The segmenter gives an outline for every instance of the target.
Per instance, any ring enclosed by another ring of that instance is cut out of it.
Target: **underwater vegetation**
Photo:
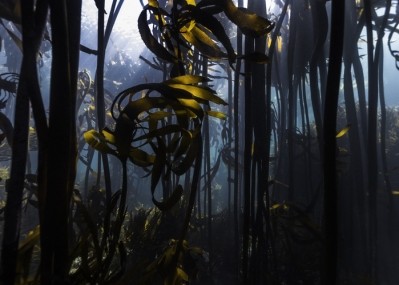
[[[0,0],[0,190],[1,284],[130,284],[145,285],[216,284],[323,284],[396,284],[398,279],[399,196],[399,104],[395,95],[398,89],[398,1],[240,0],[139,0],[134,7],[139,10],[134,29],[144,48],[136,59],[119,45],[134,28],[114,29],[123,13],[134,14],[128,1],[34,0]],[[95,21],[89,22],[87,7],[95,11]]]

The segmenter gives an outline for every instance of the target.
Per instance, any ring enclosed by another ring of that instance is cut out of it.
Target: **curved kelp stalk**
[[[357,244],[361,250],[362,255],[356,256],[349,248],[345,248],[345,252],[348,252],[348,259],[356,260],[359,258],[364,262],[356,262],[357,266],[361,267],[365,265],[366,259],[367,245],[366,240],[367,234],[366,223],[367,217],[363,215],[358,217],[356,211],[364,212],[365,202],[364,190],[365,184],[365,173],[366,167],[364,151],[365,147],[363,137],[367,134],[363,134],[364,123],[366,119],[362,117],[366,109],[362,110],[363,106],[360,98],[362,98],[360,85],[358,85],[359,109],[360,112],[358,120],[355,98],[355,92],[353,84],[352,67],[354,68],[355,78],[359,82],[358,78],[362,72],[354,63],[358,59],[358,49],[357,45],[364,23],[364,12],[361,17],[357,25],[357,13],[355,10],[355,3],[346,2],[344,51],[343,58],[344,68],[343,75],[345,106],[345,112],[347,121],[351,126],[349,134],[349,143],[350,151],[352,158],[349,170],[353,174],[348,176],[350,179],[348,185],[354,185],[355,191],[343,191],[346,197],[342,199],[353,205],[351,218],[341,222],[349,229],[352,228],[359,218],[363,219],[363,223],[357,223],[361,225],[360,232],[356,237],[351,232],[349,239],[358,240]],[[353,261],[348,261],[348,263],[353,263]]]
[[[277,58],[278,54],[278,46],[277,42],[278,36],[281,30],[287,11],[290,1],[286,1],[283,7],[278,21],[272,34],[269,49],[269,57],[271,58],[270,62],[267,66],[266,73],[266,106],[268,106],[266,112],[267,128],[266,132],[267,136],[267,140],[269,144],[268,153],[269,159],[270,161],[270,144],[271,136],[273,129],[274,119],[272,115],[272,105],[271,101],[272,93],[272,71],[273,65],[275,61],[272,59]],[[269,229],[266,229],[266,245],[270,242],[270,255],[274,258],[274,238]],[[266,209],[270,209],[270,192],[268,188],[270,184],[268,184],[266,192]],[[264,211],[264,217],[267,227],[270,225],[270,211]],[[269,162],[265,166],[268,180],[270,176]],[[275,274],[277,274],[276,266],[274,263],[274,267],[268,267],[273,269]],[[277,144],[277,139],[274,139],[275,148],[277,149]],[[277,155],[277,150],[276,150],[274,155]],[[269,260],[275,261],[271,257]]]
[[[379,93],[378,86],[379,61],[381,57],[382,40],[384,35],[392,2],[391,0],[387,0],[384,15],[382,20],[377,27],[377,40],[374,54],[372,18],[374,9],[369,0],[364,0],[367,37],[368,69],[369,78],[368,82],[369,86],[369,96],[368,101],[369,105],[368,112],[368,142],[367,146],[368,160],[368,198],[370,215],[369,219],[370,241],[370,273],[372,281],[378,283],[378,271],[377,266],[378,250],[377,243],[378,245],[377,214],[377,199],[378,177],[378,166],[377,125],[378,115],[377,111],[378,107],[378,97]]]
[[[268,121],[270,118],[270,101],[267,101],[266,90],[266,70],[264,65],[256,65],[246,60],[245,65],[245,110],[244,175],[244,193],[243,200],[244,204],[243,215],[243,255],[242,262],[243,282],[250,284],[255,284],[264,282],[268,278],[260,268],[268,268],[267,244],[264,231],[269,232],[268,215],[264,216],[265,210],[265,197],[268,201],[267,191],[269,172],[270,133],[267,127]],[[245,54],[265,53],[266,45],[266,34],[262,34],[263,37],[250,33],[246,33],[242,30],[246,36],[245,43]],[[264,2],[249,1],[248,7],[261,13],[266,15],[266,7]],[[264,217],[266,218],[266,228],[264,225]]]
[[[325,42],[327,37],[328,27],[328,18],[326,8],[324,3],[320,1],[314,0],[312,5],[315,5],[311,8],[313,20],[313,27],[315,31],[315,46],[310,60],[309,67],[309,71],[310,91],[315,122],[317,134],[317,138],[319,143],[320,152],[322,155],[322,140],[323,127],[322,122],[322,109],[321,96],[320,92],[318,88],[318,66],[321,61],[325,60],[324,52]]]
[[[18,87],[16,102],[13,140],[12,145],[12,161],[11,165],[10,178],[7,189],[8,194],[5,212],[5,216],[2,248],[2,281],[6,284],[14,284],[16,276],[17,253],[18,249],[20,227],[21,223],[21,208],[27,157],[30,113],[29,104],[30,99],[33,109],[33,114],[37,124],[38,137],[40,141],[44,143],[44,139],[47,127],[43,105],[41,103],[41,99],[37,73],[36,56],[39,49],[47,15],[48,5],[47,1],[38,1],[34,9],[34,1],[25,1],[21,4],[23,32],[22,30],[23,57],[20,74],[20,83]],[[43,153],[42,148],[38,150],[40,158]],[[44,159],[39,159],[39,164]]]
[[[104,65],[106,48],[108,44],[112,30],[120,10],[125,0],[116,1],[118,0],[113,0],[106,28],[104,23],[105,11],[105,0],[100,0],[95,2],[98,9],[98,24],[97,41],[98,45],[97,52],[97,61],[96,74],[94,83],[97,117],[97,124],[98,130],[102,130],[105,126],[106,110],[104,84]],[[109,166],[108,156],[104,153],[99,155],[99,164],[101,161],[104,172],[104,176],[106,196],[107,205],[110,205],[112,193],[111,186],[111,180]],[[109,225],[106,224],[104,228],[104,236],[108,235]],[[101,171],[101,167],[98,168],[97,185],[100,181]]]

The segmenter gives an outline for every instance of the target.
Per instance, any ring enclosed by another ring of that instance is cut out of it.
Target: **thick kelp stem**
[[[175,260],[174,264],[177,264],[177,260],[180,253],[183,247],[183,242],[187,234],[191,217],[195,203],[196,195],[197,194],[200,177],[201,167],[202,163],[203,145],[202,137],[201,133],[198,133],[194,143],[196,143],[198,147],[198,150],[195,161],[193,173],[191,184],[190,194],[188,203],[182,229],[181,230],[179,241],[176,248],[175,256]]]
[[[324,143],[324,223],[325,243],[323,263],[323,269],[321,283],[327,285],[335,285],[337,282],[338,231],[337,210],[338,204],[336,158],[336,125],[337,111],[341,71],[343,47],[345,1],[332,1],[331,31],[330,48],[329,64],[327,82],[327,89],[324,114],[324,127],[323,131]]]
[[[38,1],[34,10],[34,1],[25,1],[21,4],[22,21],[23,57],[20,75],[20,81],[17,92],[13,139],[12,148],[12,160],[10,174],[10,179],[7,188],[7,200],[4,217],[4,226],[1,261],[2,268],[1,279],[4,284],[15,284],[15,278],[21,219],[21,210],[25,176],[25,171],[28,154],[28,142],[30,111],[29,101],[30,99],[34,108],[33,114],[36,121],[39,141],[44,142],[47,128],[44,111],[42,103],[38,80],[36,61],[36,54],[39,49],[47,16],[48,5],[47,1]],[[43,149],[39,147],[39,156],[42,157]],[[43,162],[39,157],[39,166]],[[42,196],[40,190],[39,196]]]
[[[277,122],[273,121],[276,119],[272,115],[272,107],[271,103],[272,91],[272,69],[275,57],[276,59],[279,54],[275,54],[276,44],[277,38],[279,34],[288,9],[288,5],[290,1],[286,1],[283,8],[278,21],[272,34],[271,38],[271,42],[268,55],[270,59],[271,59],[266,68],[266,106],[267,110],[266,117],[267,122],[266,125],[266,138],[267,144],[265,147],[267,151],[267,158],[265,162],[264,170],[267,176],[262,179],[269,179],[269,172],[270,148],[271,134],[273,130],[273,125]],[[269,183],[267,182],[265,190],[265,196],[266,204],[264,210],[264,217],[266,225],[266,239],[265,243],[267,248],[270,242],[270,254],[274,258],[275,249],[274,244],[274,237],[271,230],[270,214],[269,210],[271,206],[269,191]],[[270,275],[277,274],[275,259],[269,258],[269,260],[273,260],[273,271],[271,271],[272,266],[268,269],[273,273]],[[277,148],[278,141],[274,137],[274,141],[275,147],[274,156],[276,157],[278,153]],[[274,130],[275,137],[276,137],[276,130]],[[263,197],[259,198],[263,201]],[[278,115],[274,113],[274,116]],[[276,101],[279,103],[279,100]]]
[[[288,138],[288,181],[289,189],[288,200],[292,201],[294,196],[295,186],[295,177],[294,173],[295,169],[294,146],[295,122],[296,104],[296,95],[294,92],[294,84],[293,82],[295,78],[294,73],[294,66],[296,43],[296,26],[295,24],[298,19],[297,5],[300,5],[292,1],[290,3],[292,14],[290,18],[290,22],[289,37],[287,61],[287,74],[286,74],[288,81],[288,110],[287,133],[285,134]]]
[[[324,54],[325,41],[326,41],[328,29],[328,19],[326,10],[325,3],[321,1],[313,0],[312,9],[313,26],[315,37],[314,51],[313,50],[309,65],[309,78],[312,103],[313,110],[315,121],[318,143],[319,141],[320,153],[322,153],[322,135],[323,131],[322,118],[322,111],[321,96],[319,88],[319,78],[322,79],[322,78],[318,76],[318,66],[321,61],[325,61]]]
[[[251,199],[251,175],[252,155],[251,155],[253,140],[253,129],[252,106],[253,95],[252,92],[252,63],[246,61],[244,69],[245,73],[245,102],[244,125],[244,158],[243,199],[243,231],[242,236],[243,240],[242,249],[242,264],[243,284],[248,284],[249,254],[250,224],[251,219],[250,213],[251,209],[250,205]],[[254,50],[254,40],[250,37],[245,37],[245,53],[250,55]]]
[[[228,148],[231,148],[233,143],[232,130],[234,122],[233,121],[233,84],[232,71],[230,67],[227,67],[228,87],[228,110],[227,137],[227,144]],[[232,167],[230,163],[227,167],[228,195],[227,201],[228,213],[230,219],[232,212],[231,208],[232,194],[232,185],[231,185],[233,180],[232,171]]]
[[[268,262],[268,245],[266,237],[267,233],[270,232],[269,211],[264,209],[269,209],[268,189],[269,181],[270,148],[271,128],[271,96],[266,91],[266,66],[258,64],[252,66],[252,84],[253,92],[252,113],[254,140],[252,154],[252,158],[255,166],[251,169],[253,178],[251,182],[252,186],[255,190],[251,198],[254,202],[251,203],[252,238],[251,255],[251,279],[252,284],[258,284],[263,283],[267,280]],[[266,5],[265,1],[253,1],[249,7],[251,10],[256,11],[261,16],[266,17]],[[254,44],[254,51],[263,54],[266,52],[266,35],[255,39]]]
[[[240,132],[239,124],[240,120],[239,112],[240,108],[239,104],[240,100],[239,94],[240,92],[240,74],[242,62],[240,59],[237,59],[236,66],[236,71],[234,75],[234,142],[234,186],[233,205],[234,225],[234,242],[235,246],[234,250],[236,254],[237,266],[235,272],[237,272],[237,278],[238,280],[240,269],[240,260],[241,252],[240,254],[239,231],[239,216],[241,212],[239,208],[240,191],[239,191],[241,182],[239,169],[240,161],[239,156],[240,140],[242,136]],[[237,53],[242,55],[242,42],[243,38],[242,33],[238,28],[237,31]],[[243,0],[238,0],[238,7],[242,7],[243,3]]]
[[[203,130],[202,130],[204,141],[204,148],[203,152],[204,160],[204,173],[205,189],[203,190],[207,192],[207,228],[208,238],[209,258],[209,262],[212,263],[213,261],[213,248],[212,243],[213,237],[212,232],[212,184],[211,171],[210,152],[211,154],[210,145],[210,137],[209,118],[210,117],[206,116],[203,121]],[[208,60],[204,57],[202,60],[202,76],[208,77]],[[214,270],[210,266],[210,277],[212,281],[212,272]],[[205,106],[204,109],[206,110],[210,110],[210,106]]]
[[[98,33],[97,37],[98,43],[97,57],[96,80],[95,86],[96,90],[96,99],[97,119],[98,129],[101,130],[105,127],[105,101],[104,78],[104,73],[105,53],[110,37],[114,25],[121,8],[125,0],[116,1],[118,0],[113,0],[110,11],[106,27],[105,26],[104,18],[105,8],[105,1],[101,0],[97,1],[98,11]],[[107,205],[109,205],[112,194],[111,178],[110,176],[109,157],[105,154],[101,154],[101,159],[104,172],[104,177]],[[107,231],[110,225],[105,225],[105,235],[107,235]],[[100,176],[101,170],[98,171]]]
[[[98,129],[101,130],[105,127],[105,109],[104,76],[104,61],[106,44],[105,40],[104,31],[105,27],[104,22],[105,4],[104,6],[105,1],[102,0],[97,1],[98,9],[98,33],[97,37],[98,43],[98,48],[97,63],[95,84],[96,92],[96,99],[97,119]],[[110,203],[112,194],[110,174],[108,159],[107,154],[101,152],[102,165],[104,169],[104,175],[107,206]],[[99,169],[98,173],[101,174],[101,170]]]
[[[382,46],[382,41],[390,10],[392,1],[388,0],[386,3],[385,11],[383,19],[378,27],[377,34],[377,40],[374,55],[373,50],[372,17],[374,9],[369,1],[364,0],[367,34],[368,69],[369,76],[368,80],[369,88],[369,96],[368,101],[369,105],[368,112],[368,148],[367,148],[369,157],[368,164],[368,172],[369,182],[368,192],[370,217],[369,221],[370,231],[370,265],[371,279],[376,283],[378,283],[378,267],[377,256],[378,252],[377,207],[378,170],[378,147],[377,143],[378,139],[377,134],[378,112],[378,77],[380,54]]]
[[[69,9],[73,9],[74,13],[80,14],[81,1],[50,1],[53,53],[51,77],[49,128],[48,140],[53,143],[48,145],[47,169],[47,187],[43,221],[41,225],[41,250],[42,254],[41,267],[41,284],[59,284],[67,281],[69,262],[68,225],[70,209],[70,199],[74,184],[74,175],[76,164],[76,152],[75,119],[76,85],[77,63],[70,58],[78,53],[80,32],[80,23],[70,24],[70,21],[76,21],[76,17],[70,17]]]
[[[358,211],[364,212],[365,200],[364,196],[365,182],[365,161],[363,153],[364,145],[362,138],[362,119],[358,120],[356,107],[354,87],[353,86],[352,70],[354,58],[356,58],[357,44],[360,34],[359,29],[356,24],[357,16],[354,7],[355,3],[346,2],[345,30],[344,57],[344,87],[345,109],[347,121],[351,128],[349,134],[349,143],[351,154],[353,158],[350,167],[351,178],[349,185],[357,190],[354,191],[345,191],[341,200],[348,203],[348,205],[352,205],[352,212],[351,219],[346,219],[344,223],[344,229],[348,231],[348,239],[354,240],[355,238],[360,241],[356,243],[356,248],[352,250],[349,248],[345,248],[346,255],[350,264],[356,264],[356,267],[360,269],[364,266],[367,249],[367,233],[366,228],[367,220],[364,215],[358,215]],[[358,223],[361,234],[355,236],[354,228],[357,228]],[[360,257],[363,262],[350,262],[350,260],[358,260]],[[360,218],[364,222],[357,223]],[[363,107],[359,103],[359,108]]]
[[[391,196],[392,187],[388,169],[386,141],[387,133],[386,135],[387,125],[386,104],[385,99],[384,76],[384,66],[383,61],[384,57],[383,48],[380,51],[380,58],[378,68],[379,69],[378,73],[378,77],[379,94],[381,110],[381,127],[380,125],[381,140],[380,149],[382,166],[382,170],[385,184],[386,192],[389,198],[389,210],[392,216],[393,215],[392,208],[393,204],[392,194]]]

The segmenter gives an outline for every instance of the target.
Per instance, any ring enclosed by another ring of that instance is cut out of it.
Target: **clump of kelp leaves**
[[[142,40],[157,58],[155,62],[146,61],[153,68],[167,68],[170,78],[160,83],[146,83],[134,86],[121,92],[109,102],[107,126],[99,131],[94,130],[95,114],[92,107],[79,115],[78,125],[83,132],[79,144],[79,155],[82,160],[85,152],[93,156],[93,149],[116,158],[120,161],[122,168],[122,187],[108,198],[106,191],[94,185],[85,198],[77,188],[72,194],[69,231],[71,248],[69,264],[69,283],[77,284],[186,284],[197,277],[199,270],[207,271],[207,254],[203,249],[191,245],[186,239],[189,230],[195,231],[195,224],[205,223],[201,220],[193,221],[192,216],[201,167],[202,153],[202,123],[209,115],[224,120],[225,114],[211,108],[211,104],[226,105],[213,89],[209,78],[203,75],[197,63],[199,54],[210,60],[226,59],[233,69],[237,58],[261,64],[267,63],[268,59],[264,54],[237,55],[222,24],[217,17],[222,13],[247,36],[256,37],[266,35],[274,28],[271,22],[243,8],[237,8],[231,0],[219,1],[204,0],[196,4],[194,0],[176,1],[170,11],[163,9],[156,0],[149,0],[138,18],[138,26]],[[40,284],[40,244],[40,227],[38,224],[19,245],[17,268],[17,284]],[[140,168],[150,177],[150,189],[155,207],[150,209],[127,210],[128,186],[128,162]],[[37,207],[40,202],[37,193],[38,183],[36,175],[26,175],[24,206]],[[86,71],[79,74],[78,95],[78,107],[85,103],[93,89],[93,82]],[[154,197],[157,186],[170,187],[171,180],[175,182],[168,196],[159,201]],[[185,175],[191,180],[183,186],[179,182],[179,177]],[[87,151],[86,143],[92,148]]]

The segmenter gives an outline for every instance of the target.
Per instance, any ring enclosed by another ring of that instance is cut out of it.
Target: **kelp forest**
[[[48,284],[182,285],[186,284],[241,285],[396,285],[399,278],[399,3],[390,0],[180,0],[0,0],[0,285]]]

